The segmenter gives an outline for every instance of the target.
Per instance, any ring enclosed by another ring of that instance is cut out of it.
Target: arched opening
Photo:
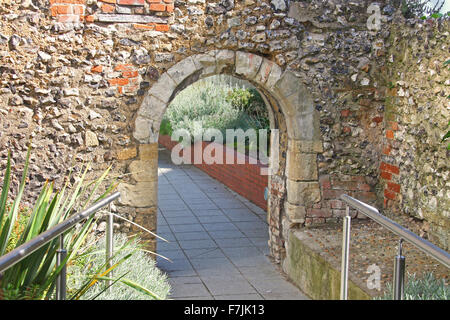
[[[137,183],[133,185],[122,184],[120,188],[125,194],[123,202],[131,206],[138,207],[137,216],[141,212],[148,215],[140,218],[154,224],[149,228],[156,229],[157,183],[158,154],[157,145],[160,125],[165,111],[169,104],[179,92],[199,79],[218,74],[228,74],[248,81],[257,88],[264,98],[269,108],[273,127],[279,130],[278,151],[271,150],[271,155],[277,154],[278,158],[275,166],[272,160],[271,166],[276,169],[269,176],[268,210],[267,214],[270,254],[279,263],[285,256],[285,243],[289,229],[304,222],[306,206],[321,199],[317,173],[316,154],[322,150],[320,135],[318,114],[306,89],[300,80],[290,71],[284,71],[276,64],[260,56],[244,52],[236,52],[229,50],[215,50],[210,52],[189,57],[172,66],[149,90],[137,114],[135,124],[134,137],[139,143],[138,160],[132,162],[129,167],[132,174],[134,169]],[[140,175],[136,173],[145,168],[148,173]]]

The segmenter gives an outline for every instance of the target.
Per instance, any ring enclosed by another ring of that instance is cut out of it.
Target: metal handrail
[[[78,223],[89,217],[101,208],[120,197],[120,192],[116,192],[111,195],[97,202],[83,211],[70,217],[57,225],[44,232],[10,252],[0,257],[0,274],[6,270],[19,262],[46,244],[59,236],[63,236],[63,233],[75,226]],[[63,241],[61,241],[61,247],[59,251],[64,254]],[[112,248],[112,245],[109,245],[107,250]],[[112,227],[106,229],[112,231]],[[107,223],[111,223],[110,218]],[[111,239],[111,235],[107,236]],[[112,256],[110,252],[108,256]]]
[[[347,204],[347,212],[346,219],[350,221],[348,206],[350,206],[366,216],[373,220],[387,229],[401,237],[401,241],[404,239],[425,253],[431,256],[448,268],[450,268],[450,254],[428,241],[420,237],[414,233],[395,222],[384,216],[375,208],[367,204],[345,194],[342,194],[339,198]],[[349,242],[344,239],[342,251],[343,251],[342,269],[341,288],[341,299],[346,299],[347,278],[348,268],[348,250]],[[399,253],[395,261],[402,261],[403,265],[403,273],[404,271],[404,258],[401,254],[401,243],[400,241],[399,249]],[[349,233],[349,229],[350,227],[348,221],[344,220],[344,235]],[[401,292],[400,299],[403,291],[396,287],[396,283],[394,280],[394,291]],[[402,275],[397,275],[402,279],[398,280],[404,281]],[[396,269],[402,267],[395,264]],[[402,290],[403,287],[403,283],[399,284]],[[397,270],[394,274],[398,274]]]

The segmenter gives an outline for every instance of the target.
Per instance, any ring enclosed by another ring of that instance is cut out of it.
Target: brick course
[[[193,165],[200,169],[215,179],[221,182],[231,189],[252,202],[261,208],[267,211],[267,202],[264,198],[264,191],[268,184],[268,176],[259,174],[261,169],[267,167],[261,163],[251,164],[248,156],[243,155],[232,149],[218,144],[215,144],[219,147],[223,147],[223,164],[207,164],[203,162],[200,164],[194,164],[194,151],[191,155]],[[171,141],[171,137],[166,135],[160,135],[158,142],[169,150],[173,149],[177,142]],[[233,154],[234,164],[226,164],[226,156],[231,153]],[[236,164],[237,157],[245,159],[245,164]],[[202,154],[205,147],[211,143],[206,142],[202,142]]]

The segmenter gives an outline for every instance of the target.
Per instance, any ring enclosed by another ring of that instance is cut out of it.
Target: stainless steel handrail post
[[[342,300],[347,300],[348,296],[348,269],[349,259],[350,241],[350,237],[351,217],[349,213],[349,207],[347,204],[346,211],[346,215],[343,220],[343,231],[342,248],[341,271],[341,276],[340,299]]]
[[[399,243],[398,254],[395,258],[394,263],[393,286],[393,296],[394,300],[403,300],[404,298],[404,291],[405,269],[405,258],[402,254],[402,245],[403,239],[400,239]]]
[[[113,240],[113,214],[111,211],[111,205],[107,217],[106,239],[106,268],[108,269],[112,267],[112,260],[114,247]],[[110,291],[111,281],[112,280],[107,280],[105,284],[108,289],[108,291]],[[112,272],[111,270],[108,277],[112,277]]]
[[[64,265],[56,279],[56,300],[66,300],[66,274],[67,270],[65,262]],[[64,247],[64,237],[61,233],[60,238],[60,247],[57,251],[57,267],[59,267],[63,262],[67,255],[67,251]]]

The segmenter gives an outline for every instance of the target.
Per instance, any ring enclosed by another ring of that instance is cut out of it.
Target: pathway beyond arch
[[[308,299],[299,289],[285,279],[268,257],[268,226],[266,222],[266,213],[246,200],[230,191],[223,185],[192,165],[176,166],[171,161],[168,150],[160,150],[158,165],[158,202],[157,233],[171,242],[158,241],[158,253],[171,259],[172,263],[159,257],[157,263],[159,268],[168,274],[172,288],[171,299],[229,299],[233,300],[262,299],[272,300],[279,299]]]

